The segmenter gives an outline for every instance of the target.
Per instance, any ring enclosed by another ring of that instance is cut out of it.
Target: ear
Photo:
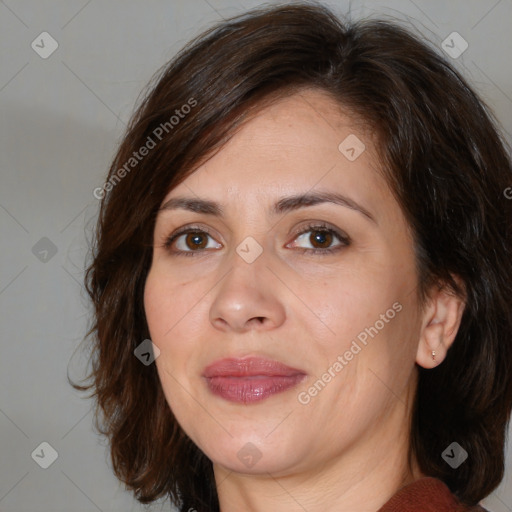
[[[464,298],[460,297],[452,290],[445,286],[433,289],[429,295],[429,299],[422,314],[422,324],[416,359],[416,362],[423,367],[429,369],[437,366],[445,359],[447,352],[454,340],[459,328],[465,304]],[[458,278],[454,277],[458,285],[463,289],[463,284]]]

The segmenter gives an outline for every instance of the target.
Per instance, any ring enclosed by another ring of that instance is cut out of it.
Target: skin
[[[418,281],[412,241],[406,220],[380,172],[372,135],[322,91],[305,90],[264,108],[244,125],[222,149],[167,195],[164,201],[181,196],[217,201],[223,209],[224,217],[178,209],[160,211],[155,225],[153,262],[145,286],[145,308],[152,341],[162,351],[155,362],[166,399],[182,428],[213,462],[221,511],[377,511],[400,487],[423,476],[414,463],[411,471],[406,464],[411,409],[417,382],[417,364],[429,368],[441,363],[459,327],[463,306],[461,300],[441,289],[433,290],[429,301],[422,308],[416,296]],[[307,375],[299,386],[256,403],[237,405],[212,394],[201,375],[205,366],[223,357],[263,356],[303,370]],[[357,335],[374,324],[397,302],[403,307],[361,349],[306,405],[297,400],[300,392],[309,389],[351,346]],[[339,192],[364,207],[374,220],[349,207],[325,202],[273,216],[270,208],[282,197],[316,191]],[[203,235],[204,249],[198,249],[183,235],[168,248],[164,240],[179,228],[188,225],[211,232]],[[346,246],[335,236],[318,245],[315,228],[300,236],[309,222],[323,223],[348,235],[350,243]],[[367,148],[352,162],[338,150],[339,143],[354,133]],[[235,250],[249,236],[264,250],[254,262],[248,264]],[[248,453],[247,442],[255,446],[261,458],[250,468],[236,455]],[[314,254],[303,249],[339,247],[338,252]],[[179,250],[195,253],[185,257]]]

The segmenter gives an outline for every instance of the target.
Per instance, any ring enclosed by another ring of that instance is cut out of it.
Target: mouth
[[[216,361],[205,368],[202,374],[211,393],[222,398],[227,401],[246,404],[258,402],[277,394],[284,392],[298,385],[307,376],[304,371],[288,366],[274,360],[257,357],[250,357],[242,359],[229,358]]]

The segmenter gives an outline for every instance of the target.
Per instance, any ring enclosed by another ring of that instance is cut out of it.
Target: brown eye
[[[309,238],[311,243],[313,247],[323,249],[327,248],[331,245],[333,240],[333,236],[331,232],[324,230],[315,230],[310,232],[312,233]]]
[[[289,246],[302,249],[304,253],[309,253],[321,255],[326,255],[342,249],[350,245],[351,241],[348,235],[326,225],[308,225],[301,232],[297,234],[295,239]]]
[[[222,247],[209,233],[201,229],[185,229],[174,234],[169,237],[164,244],[164,248],[170,252],[177,255],[191,255],[203,253],[211,249],[218,249]]]
[[[191,232],[186,235],[185,239],[185,243],[188,248],[193,250],[196,249],[201,249],[205,248],[208,242],[208,234],[201,232]]]

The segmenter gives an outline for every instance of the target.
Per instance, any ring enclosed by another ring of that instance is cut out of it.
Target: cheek
[[[187,382],[187,376],[192,370],[189,364],[193,358],[193,346],[190,342],[190,337],[194,335],[189,327],[197,324],[191,317],[194,310],[187,300],[187,296],[195,296],[194,293],[184,293],[184,287],[173,283],[161,273],[151,270],[147,278],[144,293],[144,306],[151,340],[160,349],[160,354],[155,363],[162,388],[168,404],[177,418],[188,418],[193,411],[189,411],[190,406],[183,392],[183,387]]]
[[[390,310],[385,320],[392,317],[397,313],[392,308],[399,295],[399,290],[389,282],[382,279],[378,275],[366,271],[357,272],[339,271],[328,278],[320,281],[305,281],[296,284],[297,295],[305,306],[297,309],[303,317],[305,326],[312,333],[318,333],[314,338],[327,347],[342,349],[361,332],[366,328],[373,326],[376,321],[382,322],[380,316]]]
[[[336,436],[352,437],[351,429],[364,430],[394,406],[397,400],[405,402],[404,392],[414,370],[415,352],[414,306],[402,298],[393,302],[384,294],[378,304],[373,303],[371,309],[353,301],[343,302],[346,309],[335,325],[337,335],[334,343],[316,343],[317,371],[313,380],[300,389],[299,403],[304,404],[312,416],[326,417],[325,428],[334,436],[331,442],[336,443]],[[322,357],[318,358],[319,347]]]
[[[200,309],[197,298],[204,295],[200,280],[195,280],[178,282],[173,276],[158,270],[151,269],[146,280],[144,292],[144,308],[148,325],[153,341],[167,343],[184,323],[193,327],[198,323],[192,319]]]
[[[309,306],[310,311],[304,310],[303,316],[308,314],[310,321],[303,321],[310,338],[314,341],[310,357],[318,362],[319,370],[328,371],[341,355],[344,378],[334,379],[339,383],[351,374],[352,384],[361,379],[375,378],[370,369],[388,381],[392,381],[395,375],[406,378],[414,365],[418,336],[418,325],[417,304],[410,290],[408,275],[394,271],[382,272],[376,267],[375,272],[338,274],[337,278],[322,281],[321,290],[307,286],[302,286],[299,292]],[[319,321],[311,322],[311,311],[316,315]]]
[[[146,281],[144,293],[144,307],[151,341],[160,349],[160,355],[155,361],[163,388],[168,400],[175,395],[176,388],[189,370],[190,352],[192,348],[190,340],[193,335],[193,329],[197,324],[192,316],[197,313],[190,302],[190,297],[196,296],[192,293],[184,293],[184,287],[173,283],[159,272],[150,271]]]

